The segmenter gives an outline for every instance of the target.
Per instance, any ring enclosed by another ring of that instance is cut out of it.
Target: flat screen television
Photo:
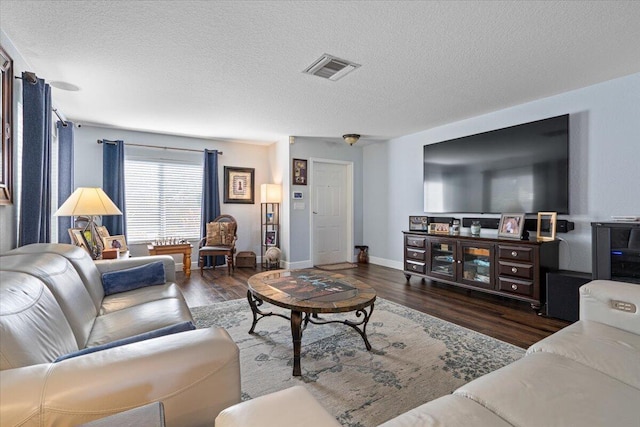
[[[569,214],[569,114],[550,118],[432,144],[424,145],[424,210],[428,213],[519,213],[555,212],[562,214]]]

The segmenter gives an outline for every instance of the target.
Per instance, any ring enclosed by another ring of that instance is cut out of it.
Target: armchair
[[[236,250],[235,246],[237,238],[237,223],[233,216],[229,215],[220,215],[211,222],[208,223],[206,229],[206,236],[201,239],[199,243],[199,262],[201,277],[203,274],[205,256],[225,256],[229,275],[235,269],[234,256]]]

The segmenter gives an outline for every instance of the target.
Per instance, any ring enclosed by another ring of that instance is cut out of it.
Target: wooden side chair
[[[226,256],[226,259],[229,276],[235,268],[234,262],[235,246],[237,238],[237,221],[230,215],[220,215],[212,221],[206,224],[206,236],[201,239],[199,243],[199,262],[201,277],[203,274],[204,262],[206,256]]]

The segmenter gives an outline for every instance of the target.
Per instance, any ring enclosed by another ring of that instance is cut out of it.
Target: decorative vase
[[[481,226],[479,221],[472,221],[471,227],[470,228],[472,237],[473,236],[480,236]]]

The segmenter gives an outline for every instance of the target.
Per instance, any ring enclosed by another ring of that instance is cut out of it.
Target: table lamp
[[[83,232],[90,230],[92,256],[95,260],[99,255],[96,240],[97,234],[95,220],[95,216],[112,215],[122,215],[121,211],[100,187],[96,188],[78,187],[59,208],[54,214],[54,216],[85,216],[89,217],[89,221]]]

